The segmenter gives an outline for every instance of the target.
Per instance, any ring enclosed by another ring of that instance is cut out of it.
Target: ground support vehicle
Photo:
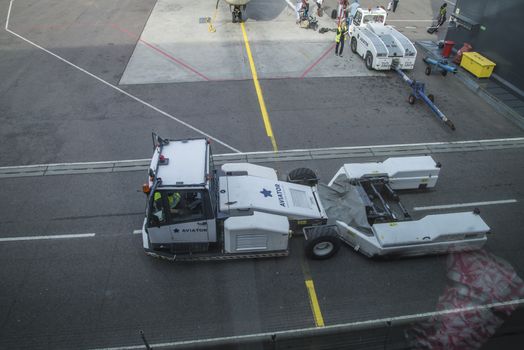
[[[454,123],[442,113],[434,103],[434,96],[431,94],[426,95],[425,90],[425,84],[422,82],[414,80],[410,78],[399,68],[393,68],[407,84],[412,88],[412,92],[408,98],[408,102],[413,105],[417,99],[422,99],[430,108],[438,118],[453,130],[456,130]]]
[[[363,58],[368,69],[383,70],[389,70],[394,66],[404,69],[413,69],[415,63],[417,51],[412,42],[406,37],[391,26],[385,24],[387,13],[383,8],[377,7],[378,8],[368,9],[358,8],[349,27],[350,44],[352,52],[357,54]]]
[[[328,185],[319,184],[315,172],[306,168],[298,168],[289,173],[286,181],[280,181],[274,169],[247,163],[229,163],[215,169],[209,143],[206,139],[167,140],[154,135],[154,152],[149,170],[149,182],[143,186],[148,198],[142,231],[143,247],[148,255],[174,260],[214,260],[284,256],[288,254],[289,238],[304,232],[306,255],[314,259],[327,259],[336,253],[343,241],[368,256],[399,255],[419,255],[478,248],[486,241],[486,232],[490,230],[478,214],[469,212],[449,214],[430,215],[415,221],[402,205],[395,191],[405,189],[424,189],[434,187],[440,168],[431,157],[391,158],[382,163],[345,164]],[[387,202],[388,198],[393,200],[400,214]]]
[[[423,60],[427,65],[425,72],[426,75],[430,75],[432,71],[432,66],[440,72],[442,76],[446,76],[448,72],[455,74],[457,73],[457,67],[453,65],[449,64],[449,63],[447,59],[436,59],[429,57],[424,57]]]

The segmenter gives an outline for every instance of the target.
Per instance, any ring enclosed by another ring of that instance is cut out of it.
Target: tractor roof
[[[186,140],[172,140],[167,144],[163,145],[159,159],[167,159],[167,161],[160,161],[158,166],[157,177],[162,179],[162,186],[177,186],[202,185],[207,182],[207,174],[209,171],[209,166],[208,162],[209,156],[209,145],[206,139],[190,139]]]

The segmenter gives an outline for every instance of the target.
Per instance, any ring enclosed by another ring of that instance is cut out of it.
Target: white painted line
[[[282,157],[296,153],[313,152],[347,151],[371,149],[372,150],[386,150],[391,148],[406,147],[418,147],[447,146],[485,144],[495,144],[501,142],[524,142],[524,137],[519,137],[515,138],[493,139],[458,141],[425,143],[403,144],[381,145],[358,146],[338,147],[293,149],[287,150],[281,150],[277,152],[271,151],[258,151],[248,152],[213,154],[213,158],[217,159],[233,156],[235,157],[255,155],[257,156],[266,155],[270,156],[281,155]],[[115,166],[137,163],[143,163],[145,167],[149,165],[150,159],[136,159],[132,160],[121,160],[109,161],[87,162],[63,163],[40,164],[16,166],[12,166],[0,167],[0,172],[6,172],[20,170],[28,171],[35,169],[47,172],[47,168],[62,167],[60,168],[77,167],[83,167],[88,168],[97,165],[113,164]]]
[[[446,209],[466,207],[471,207],[502,204],[516,203],[518,201],[515,199],[508,199],[506,200],[487,201],[481,202],[461,203],[457,204],[441,205],[422,207],[414,207],[413,210],[416,211],[435,210]]]
[[[140,229],[139,230],[135,230],[134,229],[133,234],[137,235],[135,234],[141,234],[142,232],[142,230]]]
[[[415,29],[418,27],[412,26],[405,26],[406,29]]]
[[[433,20],[425,20],[419,19],[421,20],[404,19],[398,19],[396,20],[386,20],[386,22],[433,22]]]
[[[83,166],[87,167],[99,165],[108,165],[108,166],[113,164],[124,165],[132,163],[146,162],[148,163],[152,160],[149,158],[147,159],[120,160],[114,161],[106,161],[84,162],[60,163],[41,164],[18,166],[12,166],[0,167],[0,170],[9,170],[13,169],[14,170],[23,168],[26,169],[30,169],[34,168],[38,169],[42,167],[48,167],[53,168],[60,167]],[[238,153],[231,153],[236,155]],[[242,154],[241,152],[238,154]]]
[[[9,4],[8,12],[7,14],[5,26],[5,30],[8,31],[8,26],[10,19],[11,12],[12,6],[13,1],[11,0]]]
[[[137,97],[123,90],[99,77],[76,65],[56,54],[46,49],[26,38],[14,32],[8,28],[13,0],[11,0],[9,7],[5,30],[13,35],[35,47],[49,54],[70,66],[86,74],[113,89],[144,105],[145,106],[150,108],[164,116],[169,118],[204,136],[213,140],[236,153],[240,153],[239,150],[212,136],[182,120],[177,118],[170,114]]]
[[[422,147],[429,146],[442,146],[465,145],[479,143],[501,142],[510,141],[515,142],[524,141],[524,137],[518,137],[516,138],[486,139],[482,140],[451,141],[447,142],[414,143],[408,144],[373,145],[365,146],[334,147],[322,148],[298,149],[284,150],[280,150],[279,153],[296,152],[309,152],[320,151],[343,150],[354,150],[370,148],[375,149],[399,147],[405,147],[418,146]],[[252,152],[241,152],[240,155],[251,155],[272,154],[276,153],[272,151],[254,151]],[[224,156],[233,155],[237,156],[240,154],[234,153],[226,154],[219,154],[219,156]]]
[[[518,306],[524,304],[524,299],[516,299],[508,301],[482,305],[453,309],[415,314],[405,315],[395,317],[369,320],[342,324],[330,325],[320,328],[315,327],[262,333],[251,334],[236,336],[202,339],[186,341],[159,343],[150,344],[151,348],[166,348],[164,347],[174,348],[178,346],[196,346],[208,344],[228,344],[225,342],[233,342],[241,340],[260,339],[269,339],[273,336],[279,337],[285,335],[302,334],[306,332],[311,335],[320,334],[324,334],[328,331],[341,330],[361,329],[366,326],[392,324],[402,323],[403,324],[422,320],[426,320],[431,317],[475,311],[479,311],[509,306]],[[115,347],[101,348],[95,350],[121,350],[144,349],[144,344],[139,345]]]
[[[61,239],[84,238],[90,238],[95,236],[97,234],[93,233],[87,233],[85,234],[74,234],[56,235],[36,236],[16,237],[12,237],[0,238],[0,242],[26,241],[31,240],[40,240]]]

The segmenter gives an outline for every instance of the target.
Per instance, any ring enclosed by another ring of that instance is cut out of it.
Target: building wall
[[[460,11],[460,15],[466,16],[479,23],[481,27],[476,33],[460,27],[448,29],[446,40],[452,40],[456,42],[456,49],[460,48],[465,41],[473,45],[473,49],[496,63],[495,73],[524,92],[524,37],[524,0],[456,0],[456,6]]]

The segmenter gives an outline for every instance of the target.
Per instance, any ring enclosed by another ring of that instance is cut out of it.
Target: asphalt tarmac
[[[305,262],[301,238],[292,239],[290,257],[213,263],[168,263],[144,255],[140,235],[132,233],[141,228],[146,198],[139,191],[146,172],[131,172],[0,178],[0,238],[15,237],[27,240],[0,241],[0,315],[0,348],[100,348],[141,345],[140,329],[153,344],[316,327],[305,282],[305,273],[314,281],[318,302],[326,326],[433,311],[446,283],[446,256],[384,261],[370,260],[345,246],[332,260]],[[0,0],[0,15],[3,29],[12,3],[8,30],[0,30],[0,167],[10,166],[150,158],[152,130],[171,138],[211,136],[214,154],[273,150],[252,79],[152,84],[119,85],[138,40],[115,29],[115,25],[141,34],[156,1],[122,0],[113,2],[81,0],[69,1],[67,6],[56,0]],[[392,72],[372,77],[317,77],[265,79],[259,80],[278,150],[454,141],[522,137],[524,132],[452,77],[425,76],[421,60],[410,75],[423,80],[440,108],[457,125],[454,133],[441,123],[422,102],[408,105],[409,88]],[[498,150],[442,153],[434,156],[443,166],[437,189],[422,194],[406,193],[401,198],[411,212],[415,207],[506,200],[515,202],[481,206],[481,215],[492,230],[485,249],[510,263],[520,277],[524,275],[524,241],[522,237],[524,188],[521,182],[524,161],[521,148]],[[285,174],[294,168],[306,166],[315,170],[325,182],[345,163],[356,159],[326,159],[322,160],[264,163]],[[83,235],[75,238],[36,240],[34,236]],[[396,16],[417,16],[407,11],[409,1],[403,1]],[[419,12],[425,15],[435,10],[429,4]],[[375,156],[357,161],[384,160]],[[424,37],[422,27],[413,36]],[[331,72],[334,66],[326,67],[319,72]],[[253,59],[257,65],[256,41]],[[291,15],[289,25],[296,26]]]

